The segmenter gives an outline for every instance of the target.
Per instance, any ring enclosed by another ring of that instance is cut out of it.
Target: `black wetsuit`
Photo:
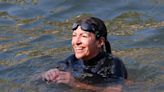
[[[127,71],[123,63],[120,59],[117,58],[107,54],[108,53],[103,52],[99,54],[94,58],[90,59],[91,60],[86,61],[79,59],[76,58],[75,55],[72,55],[65,60],[58,63],[57,66],[58,69],[64,71],[70,71],[74,77],[76,79],[83,82],[95,84],[100,83],[102,83],[117,82],[121,80],[127,79]]]

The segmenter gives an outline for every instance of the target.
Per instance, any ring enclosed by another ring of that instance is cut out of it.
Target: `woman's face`
[[[73,31],[72,38],[72,45],[76,58],[86,60],[88,60],[96,56],[101,50],[102,42],[100,40],[96,40],[95,36],[96,35],[90,32],[84,31],[83,31],[79,25],[77,29]]]

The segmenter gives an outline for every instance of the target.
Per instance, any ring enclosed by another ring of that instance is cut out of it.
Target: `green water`
[[[133,82],[129,85],[125,85],[124,90],[126,92],[164,92],[164,62],[163,64],[164,56],[164,40],[164,15],[163,11],[164,7],[164,0],[95,0],[28,0],[0,0],[0,92],[87,92],[86,90],[82,90],[72,89],[64,85],[48,84],[39,80],[39,73],[40,73],[54,67],[56,62],[64,59],[72,53],[71,44],[71,26],[74,21],[79,18],[82,18],[86,16],[95,16],[100,18],[104,20],[107,26],[108,30],[108,39],[111,43],[113,52],[113,54],[120,57],[124,62],[128,70],[129,76],[129,80]]]

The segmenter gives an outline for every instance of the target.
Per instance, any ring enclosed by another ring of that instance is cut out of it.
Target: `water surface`
[[[164,41],[163,43],[164,35],[164,15],[163,11],[164,5],[164,0],[95,0],[28,0],[0,0],[0,92],[66,92],[65,89],[68,92],[87,92],[86,90],[82,90],[72,89],[65,85],[47,84],[39,80],[38,74],[49,69],[53,68],[56,62],[64,59],[72,53],[71,44],[71,25],[76,19],[85,17],[86,16],[95,16],[100,18],[104,20],[107,26],[109,35],[108,34],[108,39],[111,43],[113,52],[113,54],[120,57],[124,62],[128,70],[129,76],[129,80],[133,82],[123,88],[125,92],[164,92],[164,62],[163,64],[164,56]]]

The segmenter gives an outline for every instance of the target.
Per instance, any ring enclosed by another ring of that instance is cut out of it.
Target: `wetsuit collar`
[[[83,61],[83,62],[85,66],[92,66],[97,64],[99,60],[100,61],[105,55],[105,52],[100,52],[98,55],[91,59],[86,61]]]

